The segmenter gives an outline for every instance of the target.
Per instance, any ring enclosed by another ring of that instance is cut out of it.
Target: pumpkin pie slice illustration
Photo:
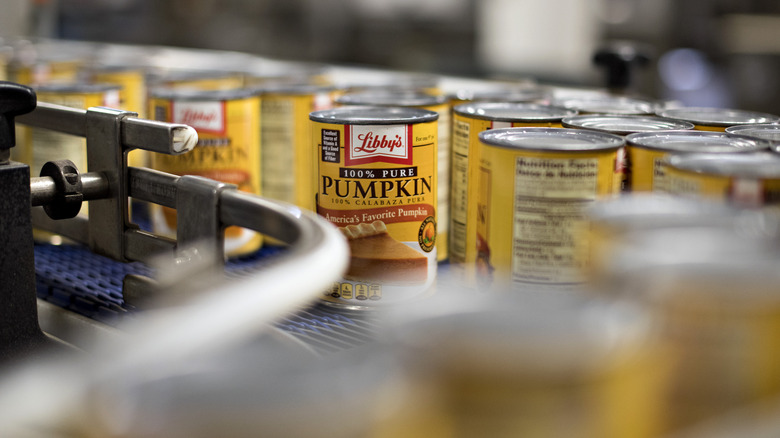
[[[351,253],[350,267],[345,277],[352,280],[361,280],[388,283],[412,283],[425,282],[427,278],[428,264],[427,257],[410,247],[396,240],[388,234],[386,224],[381,221],[375,221],[369,224],[363,223],[340,228],[343,234],[347,237]]]

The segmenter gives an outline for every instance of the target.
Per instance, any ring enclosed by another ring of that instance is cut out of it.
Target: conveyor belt
[[[133,313],[141,311],[124,302],[122,294],[122,279],[126,274],[152,275],[151,268],[141,263],[121,263],[94,253],[82,245],[61,245],[35,244],[35,261],[37,294],[38,298],[108,325],[115,325],[123,318],[132,317]],[[370,341],[377,330],[369,314],[339,309],[319,304],[315,304],[292,315],[280,318],[275,324],[277,328],[289,334],[323,354],[347,349]],[[252,271],[262,268],[264,261],[283,251],[281,247],[267,246],[257,252],[248,256],[229,260],[225,267],[230,276],[250,275]]]

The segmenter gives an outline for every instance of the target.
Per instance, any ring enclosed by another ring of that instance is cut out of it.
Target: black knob
[[[597,65],[606,68],[606,82],[608,88],[618,90],[626,90],[631,86],[632,78],[632,72],[635,66],[644,66],[650,61],[650,49],[647,47],[635,42],[619,41],[613,41],[606,44],[597,50],[593,57],[593,62]]]
[[[36,93],[32,88],[11,82],[4,81],[0,81],[0,150],[7,150],[11,148],[15,145],[14,117],[16,116],[28,113],[35,109],[37,102]]]

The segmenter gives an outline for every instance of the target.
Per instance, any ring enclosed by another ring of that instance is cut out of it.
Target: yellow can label
[[[650,191],[666,192],[666,170],[662,160],[668,155],[667,151],[653,150],[628,145],[626,148],[626,189],[633,192]]]
[[[436,232],[437,204],[437,123],[352,125],[322,123],[314,121],[312,125],[318,156],[318,171],[317,212],[342,230],[349,240],[351,253],[350,267],[344,278],[325,294],[324,299],[342,304],[366,306],[406,301],[429,293],[435,281],[437,266]]]
[[[312,150],[311,129],[309,125],[309,114],[314,111],[332,108],[333,100],[333,92],[327,91],[320,93],[302,94],[271,93],[263,94],[261,101],[261,136],[262,154],[261,185],[264,196],[274,199],[294,204],[313,211],[315,207],[316,182],[314,177],[316,173]]]
[[[181,155],[171,155],[152,153],[152,167],[157,170],[178,175],[196,175],[235,185],[241,190],[260,195],[260,178],[259,97],[252,97],[230,100],[183,100],[150,98],[150,112],[156,120],[189,125],[198,132],[198,145],[191,151]],[[261,235],[250,230],[237,227],[227,227],[225,234],[225,250],[228,255],[239,255],[255,251],[261,246]],[[173,209],[155,206],[152,212],[152,221],[155,232],[165,235],[175,236],[176,224],[176,213]]]
[[[493,121],[468,117],[455,113],[452,120],[452,140],[451,208],[449,256],[454,271],[469,283],[473,283],[475,273],[473,268],[477,258],[477,218],[478,214],[477,199],[480,188],[480,181],[484,176],[480,174],[480,155],[481,145],[478,137],[479,133],[492,129],[515,127],[561,127],[560,123],[530,123]]]
[[[452,152],[451,143],[451,135],[452,127],[450,111],[450,106],[446,103],[422,107],[422,108],[439,113],[438,124],[438,162],[437,166],[438,168],[437,211],[437,257],[440,262],[448,258],[449,250],[450,213],[451,209],[450,199],[451,163]]]
[[[15,82],[26,85],[34,85],[50,83],[60,83],[73,82],[78,80],[79,70],[85,62],[78,60],[72,60],[68,61],[59,61],[39,62],[33,65],[23,66],[12,68],[12,72],[11,76]]]
[[[752,208],[758,208],[770,205],[780,204],[780,179],[754,178],[743,178],[720,175],[710,175],[687,171],[670,166],[666,166],[667,184],[668,192],[677,195],[707,198],[713,200],[726,202],[739,207]]]
[[[483,144],[479,186],[477,228],[477,260],[478,282],[481,287],[490,287],[502,290],[549,286],[559,287],[579,284],[585,281],[585,273],[588,267],[588,222],[584,211],[589,204],[604,196],[616,194],[615,179],[622,177],[615,169],[619,159],[617,150],[569,153],[555,152],[541,152],[495,147]]]
[[[82,173],[87,171],[87,162],[86,141],[83,137],[79,137],[43,129],[33,129],[26,126],[23,130],[24,145],[19,151],[18,160],[30,165],[32,175],[37,176],[43,164],[48,161],[66,159],[71,160]],[[86,109],[97,106],[103,106],[116,107],[118,102],[118,89],[112,89],[98,92],[86,92],[82,93],[39,90],[36,92],[38,101],[80,109]]]
[[[721,132],[725,132],[726,126],[717,126],[707,125],[695,124],[694,127],[695,130],[706,131]]]
[[[170,79],[162,78],[161,85],[177,89],[188,90],[202,90],[206,91],[215,90],[232,90],[241,88],[244,84],[243,76],[239,74],[211,76],[207,75],[201,76],[193,75],[193,77],[185,78]]]

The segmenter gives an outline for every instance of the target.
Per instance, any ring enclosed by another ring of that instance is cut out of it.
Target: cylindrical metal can
[[[48,58],[38,58],[33,61],[16,59],[9,63],[9,77],[15,82],[26,85],[35,86],[43,84],[75,82],[79,79],[79,72],[85,61],[68,55]]]
[[[751,154],[674,154],[667,157],[664,161],[668,190],[671,194],[706,198],[728,203],[737,207],[756,208],[771,206],[776,208],[780,202],[780,155],[768,152]]]
[[[151,164],[154,169],[178,175],[196,175],[227,183],[235,184],[241,190],[260,195],[260,105],[257,93],[251,90],[194,91],[155,89],[149,95],[149,112],[155,120],[189,125],[198,132],[198,144],[192,151],[181,155],[152,154]],[[261,235],[253,231],[237,227],[228,227],[225,232],[225,252],[229,255],[240,255],[255,251],[261,246]],[[155,232],[165,235],[175,236],[176,226],[176,211],[166,207],[152,206],[152,226]]]
[[[622,174],[619,169],[620,153],[625,141],[618,136],[590,131],[559,128],[508,128],[482,132],[479,137],[482,147],[477,208],[477,280],[480,288],[499,290],[519,290],[531,288],[569,288],[584,283],[587,266],[587,222],[585,208],[597,200],[617,194]]]
[[[326,302],[358,307],[397,303],[424,296],[432,291],[437,272],[436,238],[437,190],[437,113],[413,108],[367,107],[345,107],[311,113],[312,138],[316,153],[318,189],[317,194],[317,212],[332,223],[340,227],[349,240],[351,255],[350,267],[345,277],[323,296]]]
[[[450,187],[451,155],[450,139],[451,125],[450,108],[445,97],[419,92],[374,91],[370,92],[348,93],[335,99],[337,104],[344,105],[363,105],[409,107],[423,109],[436,112],[439,116],[438,121],[438,137],[437,146],[438,150],[437,203],[437,236],[436,241],[438,261],[445,261],[448,256],[448,242],[450,215]]]
[[[516,103],[491,103],[483,102],[456,106],[453,110],[452,162],[451,205],[451,227],[450,252],[449,256],[454,274],[461,276],[471,284],[474,280],[474,264],[477,259],[477,220],[478,216],[477,201],[482,175],[479,170],[481,165],[479,134],[487,130],[511,127],[560,127],[561,120],[565,117],[575,115],[577,111],[545,105]]]
[[[661,110],[656,113],[660,116],[688,121],[695,124],[695,129],[705,131],[714,131],[723,132],[727,127],[741,125],[776,123],[780,121],[780,117],[770,114],[743,110],[708,107],[681,107]]]
[[[687,131],[654,132],[629,134],[626,138],[626,166],[627,170],[626,189],[632,191],[666,191],[665,170],[662,164],[662,159],[670,153],[689,153],[696,152],[712,154],[753,152],[768,149],[768,142],[720,132]]]
[[[585,299],[575,294],[530,294],[496,295],[477,300],[472,296],[459,296],[460,301],[434,299],[421,316],[412,308],[412,315],[402,318],[387,331],[394,335],[407,368],[438,388],[446,416],[456,437],[556,437],[581,438],[656,437],[662,432],[665,412],[662,402],[670,367],[668,354],[658,335],[657,324],[648,311],[638,305],[601,299]]]
[[[335,90],[331,87],[311,85],[284,85],[259,89],[261,110],[260,132],[262,153],[261,176],[262,195],[270,198],[294,204],[313,211],[315,207],[316,179],[316,169],[313,160],[311,133],[309,118],[310,112],[331,109]]]

